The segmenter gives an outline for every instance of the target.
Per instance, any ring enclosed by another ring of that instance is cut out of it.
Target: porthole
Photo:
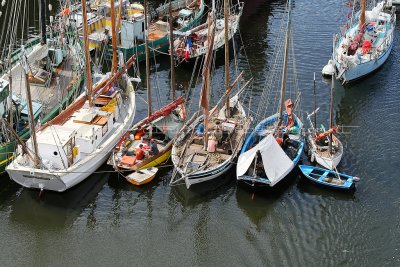
[[[55,151],[53,152],[54,156],[57,156],[59,154],[57,153],[59,152]]]

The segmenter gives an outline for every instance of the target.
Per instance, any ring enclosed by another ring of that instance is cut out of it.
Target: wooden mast
[[[116,30],[115,11],[115,0],[110,0],[111,16],[111,23],[112,41],[112,46],[113,50],[112,57],[112,66],[111,73],[114,74],[116,73],[117,69],[117,45]]]
[[[276,131],[281,125],[283,121],[283,111],[284,101],[286,90],[286,82],[287,68],[289,41],[290,31],[291,11],[291,1],[289,0],[288,7],[289,11],[288,12],[288,16],[287,29],[285,41],[285,47],[283,67],[282,71],[281,88],[280,103],[279,110],[279,114],[278,118],[279,118],[277,126],[275,130]]]
[[[331,130],[333,127],[333,100],[334,88],[334,84],[335,74],[333,74],[331,80],[330,97],[330,114],[329,131],[329,153],[332,154],[332,148],[333,134]]]
[[[225,47],[225,83],[227,95],[226,104],[226,117],[229,118],[230,116],[230,99],[229,94],[231,90],[229,78],[229,35],[228,37],[229,25],[228,23],[229,19],[229,9],[228,11],[229,5],[228,0],[224,0],[224,27]]]
[[[89,104],[89,108],[93,106],[92,99],[92,88],[91,71],[90,64],[89,45],[88,34],[87,23],[86,2],[86,0],[81,0],[82,6],[83,23],[84,37],[85,56],[86,68],[86,72],[87,80],[86,78],[87,86],[87,92]]]
[[[29,115],[29,125],[32,138],[32,143],[34,151],[34,159],[33,161],[35,169],[39,164],[40,160],[38,154],[38,146],[36,136],[36,132],[34,120],[34,115],[32,107],[31,91],[30,90],[29,79],[26,70],[25,71],[25,83],[27,100]]]
[[[172,1],[170,0],[169,3],[169,27],[170,35],[169,33],[170,49],[170,58],[171,78],[171,84],[172,96],[173,102],[176,98],[176,89],[175,76],[174,57],[174,43],[173,34],[172,15]]]
[[[147,90],[148,110],[148,116],[151,116],[152,112],[150,84],[150,64],[149,59],[150,57],[148,39],[148,11],[147,0],[144,0],[144,6],[145,26],[145,44],[146,64],[146,82]]]
[[[361,30],[365,23],[365,14],[366,4],[366,0],[362,0],[361,3],[361,11],[359,25],[359,30]]]
[[[40,9],[40,16],[41,26],[41,43],[42,45],[46,44],[47,40],[46,31],[46,2],[45,0],[41,0],[39,1]]]
[[[316,103],[316,87],[315,72],[314,73],[313,87],[314,101],[314,113],[315,111],[314,118],[314,128],[318,127],[317,126],[317,118]]]

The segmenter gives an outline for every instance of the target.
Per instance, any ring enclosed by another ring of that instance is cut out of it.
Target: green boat
[[[129,59],[133,54],[137,54],[137,61],[145,60],[144,29],[144,13],[140,9],[136,7],[137,12],[129,12],[121,22],[121,43],[118,47],[118,49],[124,56],[125,60]],[[150,55],[155,56],[164,53],[168,53],[169,47],[169,25],[168,21],[169,13],[169,8],[170,2],[155,9],[155,12],[150,12],[151,18],[149,29],[149,41]],[[205,6],[204,0],[177,0],[171,2],[172,8],[173,25],[174,31],[184,32],[191,29],[200,24],[204,14]],[[109,45],[107,52],[108,58],[111,58],[112,49]]]

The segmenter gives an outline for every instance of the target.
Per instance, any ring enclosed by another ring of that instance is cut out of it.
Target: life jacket
[[[140,148],[136,148],[135,151],[136,155],[136,159],[138,160],[142,160],[143,159],[145,155],[144,151]]]

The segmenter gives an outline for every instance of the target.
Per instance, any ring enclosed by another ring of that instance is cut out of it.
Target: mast
[[[279,114],[278,119],[279,117],[277,128],[279,128],[283,121],[283,109],[284,101],[286,90],[286,80],[287,70],[288,52],[290,31],[291,11],[291,1],[289,0],[288,5],[288,10],[289,8],[288,15],[287,30],[286,34],[285,43],[285,50],[283,66],[282,72],[281,89],[280,103],[279,110]]]
[[[361,3],[361,11],[359,25],[359,30],[361,30],[365,23],[365,14],[366,4],[366,0],[362,0]]]
[[[36,137],[36,133],[34,121],[34,115],[32,107],[32,103],[31,94],[28,76],[27,72],[25,70],[25,82],[26,90],[27,100],[29,115],[29,122],[30,130],[32,138],[32,142],[34,151],[34,159],[33,161],[35,169],[39,164],[40,160],[38,154],[38,146]]]
[[[89,45],[88,34],[87,23],[86,2],[86,0],[81,0],[82,6],[83,22],[84,36],[85,56],[86,65],[87,85],[87,91],[89,104],[89,108],[93,106],[92,99],[92,86],[91,73],[90,64]]]
[[[110,0],[111,18],[111,23],[112,41],[112,46],[113,50],[112,57],[112,68],[111,72],[112,74],[116,73],[117,69],[117,51],[116,53],[117,48],[116,31],[115,11],[115,0]]]
[[[148,11],[147,0],[144,0],[144,6],[145,26],[145,44],[146,64],[146,82],[147,90],[148,110],[148,116],[151,116],[152,112],[151,102],[150,79],[150,64],[149,59],[150,57],[148,39]]]
[[[170,33],[169,37],[170,45],[170,58],[171,78],[171,83],[172,97],[173,101],[175,100],[176,96],[176,88],[175,77],[174,58],[174,43],[173,34],[172,15],[172,1],[170,0],[169,5],[169,29]]]
[[[334,88],[334,84],[335,74],[333,74],[331,80],[330,97],[330,114],[329,131],[330,129],[329,138],[329,153],[332,154],[332,148],[333,134],[331,130],[333,127],[333,106]]]
[[[41,30],[41,36],[42,38],[41,43],[42,45],[46,44],[47,40],[46,33],[46,0],[39,0],[40,12]]]
[[[230,116],[230,99],[229,94],[231,90],[229,78],[229,35],[228,37],[229,26],[228,22],[229,20],[228,15],[229,17],[229,9],[228,11],[229,5],[228,0],[224,0],[224,27],[225,47],[225,83],[227,95],[226,104],[226,117],[229,118]]]
[[[316,87],[315,72],[314,73],[313,87],[314,99],[314,112],[315,110],[314,119],[314,128],[316,127],[317,123],[317,119],[316,104]]]

